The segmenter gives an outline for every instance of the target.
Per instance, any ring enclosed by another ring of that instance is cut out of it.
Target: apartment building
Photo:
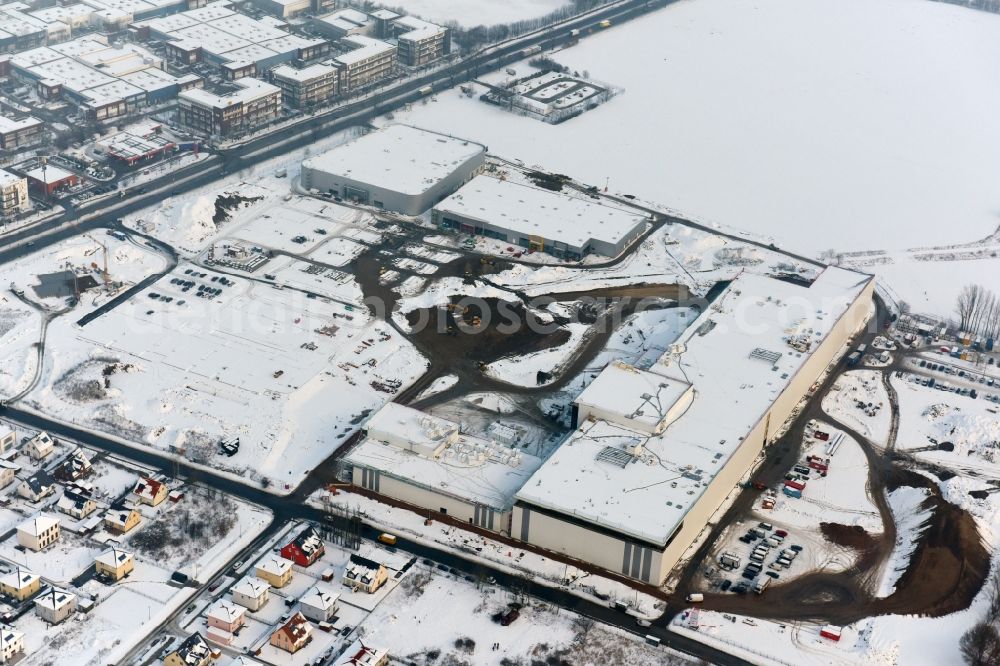
[[[228,136],[250,131],[263,126],[279,117],[282,103],[282,89],[276,86],[253,78],[244,78],[234,82],[235,90],[224,94],[214,94],[202,89],[195,89],[182,92],[179,96],[178,117],[180,123],[196,131],[209,135]]]
[[[290,106],[297,108],[301,108],[325,103],[338,94],[339,88],[339,72],[337,68],[324,64],[317,64],[300,69],[285,65],[272,69],[272,83],[280,89],[283,101]]]
[[[450,52],[450,32],[447,28],[410,16],[406,16],[393,20],[392,25],[393,33],[397,40],[398,50],[398,58],[401,64],[412,67],[421,66],[442,57]]]
[[[7,150],[18,150],[36,146],[44,142],[46,135],[44,123],[36,118],[29,116],[19,120],[15,120],[5,116],[0,116],[0,148]]]
[[[0,170],[0,215],[4,216],[16,214],[27,210],[30,206],[28,191],[27,179],[4,170]]]
[[[345,93],[358,89],[391,76],[395,68],[398,48],[392,44],[361,35],[353,35],[343,38],[339,43],[353,49],[334,57],[334,64],[340,71],[340,90]]]

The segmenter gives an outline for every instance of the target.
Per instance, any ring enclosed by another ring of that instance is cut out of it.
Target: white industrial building
[[[485,439],[462,434],[458,424],[394,403],[388,403],[365,423],[363,440],[344,460],[352,469],[352,481],[356,486],[493,531],[507,533],[514,494],[541,463],[536,457]]]
[[[450,194],[482,170],[485,163],[486,147],[477,143],[399,124],[394,124],[363,136],[318,156],[307,158],[302,165],[301,183],[305,188],[327,193],[363,204],[408,215],[419,215]]]
[[[581,193],[570,194],[555,192],[530,185],[483,175],[477,177],[453,194],[434,206],[433,221],[440,227],[465,233],[482,235],[535,251],[542,251],[564,258],[579,259],[592,253],[610,257],[618,256],[634,241],[641,236],[646,227],[647,217],[603,200],[596,200]]]
[[[647,372],[612,363],[576,402],[577,429],[518,491],[510,535],[535,546],[557,552],[651,584],[660,584],[703,530],[725,500],[823,372],[842,355],[849,340],[870,317],[873,278],[837,268],[826,268],[809,287],[757,275],[743,275],[734,281]]]

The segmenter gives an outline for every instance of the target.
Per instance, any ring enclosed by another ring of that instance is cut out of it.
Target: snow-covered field
[[[989,147],[1000,144],[1000,122],[966,123],[970,110],[985,118],[1000,112],[1000,91],[994,85],[1000,60],[1000,17],[938,3],[909,0],[795,0],[731,3],[718,0],[680,3],[594,36],[555,56],[562,64],[625,88],[626,93],[597,109],[553,128],[447,91],[435,103],[416,106],[400,120],[485,142],[493,152],[601,184],[610,176],[611,188],[670,206],[694,217],[779,238],[782,244],[804,250],[890,248],[976,240],[996,230],[998,197],[992,184],[1000,170],[1000,156]]]
[[[857,431],[877,444],[884,444],[888,436],[891,423],[891,412],[888,398],[877,371],[858,370],[844,373],[838,378],[830,391],[823,397],[822,406],[827,414]]]
[[[493,0],[378,0],[375,4],[379,6],[398,9],[425,19],[446,24],[455,23],[462,27],[489,26],[514,23],[519,21],[540,18],[569,4],[569,0],[504,0],[500,2]]]
[[[989,471],[989,476],[995,478],[1000,472],[1000,416],[996,405],[983,399],[974,399],[918,385],[895,376],[892,381],[898,393],[901,413],[906,418],[901,418],[897,446],[900,450],[929,449],[915,454],[924,459],[934,461],[954,470]],[[950,442],[952,450],[936,449],[943,444],[947,449]]]

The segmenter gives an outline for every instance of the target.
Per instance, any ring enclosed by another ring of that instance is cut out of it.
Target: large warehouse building
[[[734,280],[648,370],[613,361],[577,398],[573,406],[575,431],[544,462],[489,441],[462,435],[457,425],[390,403],[366,424],[366,439],[344,459],[351,465],[354,485],[428,511],[438,512],[646,583],[660,585],[748,473],[766,445],[774,440],[814,382],[839,358],[872,313],[873,277],[837,268],[825,268],[810,285],[746,273]]]
[[[302,165],[301,183],[304,187],[376,208],[412,215],[422,214],[481,171],[485,163],[486,147],[477,143],[408,126],[395,124],[365,135],[321,155],[306,159]]]
[[[489,440],[462,434],[457,424],[395,403],[388,403],[367,422],[364,431],[365,438],[344,460],[352,469],[352,481],[356,486],[487,529],[508,533],[514,494],[541,463],[538,458]]]
[[[606,368],[576,402],[577,429],[518,492],[512,522],[512,537],[542,548],[564,554],[647,583],[661,584],[788,418],[814,382],[842,354],[846,344],[870,317],[874,279],[868,276],[836,268],[826,268],[809,287],[756,275],[745,275],[735,280],[647,373],[617,363]]]
[[[609,257],[618,256],[635,240],[641,236],[645,228],[646,218],[633,212],[581,194],[572,195],[481,175],[434,207],[433,220],[438,226],[471,234],[482,235],[535,251],[546,252],[562,258],[579,259],[591,253]]]

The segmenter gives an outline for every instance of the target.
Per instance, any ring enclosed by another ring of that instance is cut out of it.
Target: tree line
[[[960,292],[956,301],[955,309],[960,330],[974,334],[996,339],[1000,333],[1000,299],[991,291],[980,285],[968,284]]]

